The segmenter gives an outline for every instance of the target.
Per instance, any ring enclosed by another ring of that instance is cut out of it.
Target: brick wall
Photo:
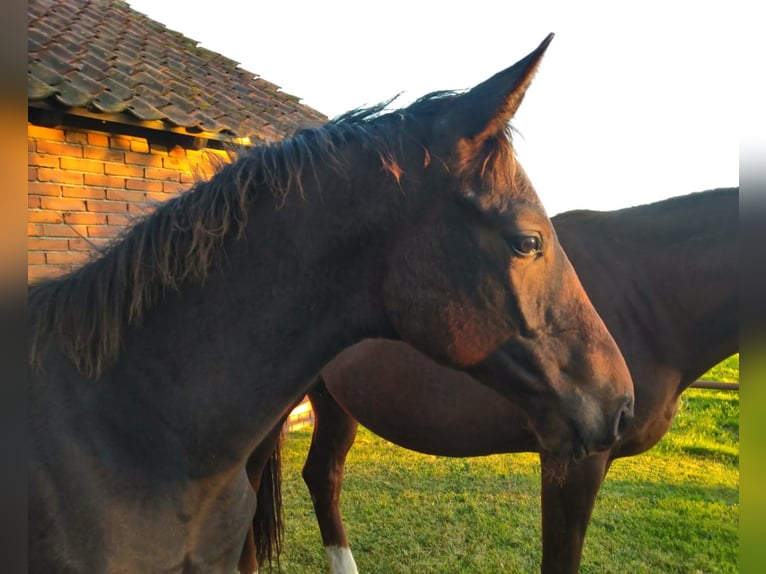
[[[135,216],[143,214],[155,204],[165,200],[190,187],[196,179],[208,177],[213,173],[212,154],[222,159],[227,159],[225,152],[211,149],[197,150],[151,144],[144,138],[78,129],[47,128],[28,124],[28,281],[59,275],[85,262],[119,233]]]

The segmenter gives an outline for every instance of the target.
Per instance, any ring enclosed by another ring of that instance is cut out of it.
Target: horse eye
[[[539,254],[541,250],[540,247],[540,238],[535,235],[515,235],[510,238],[510,245],[514,252],[523,257],[530,257]]]

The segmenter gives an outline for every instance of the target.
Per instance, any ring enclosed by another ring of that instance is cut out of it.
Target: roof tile
[[[136,116],[146,120],[161,120],[166,118],[164,113],[150,104],[139,98],[134,98],[126,108]]]
[[[52,96],[57,92],[56,88],[42,81],[32,74],[28,74],[28,93],[30,99],[46,99]]]
[[[91,101],[92,105],[100,111],[110,113],[119,113],[124,111],[128,108],[128,104],[126,100],[117,96],[109,91],[103,91]]]
[[[64,82],[57,86],[57,90],[58,94],[55,96],[58,101],[68,107],[85,107],[92,99],[92,95],[87,91],[83,90],[72,82],[66,79]]]
[[[29,63],[28,72],[29,76],[35,80],[49,85],[51,87],[56,86],[64,81],[64,76],[57,71],[52,69],[41,61],[34,60]]]
[[[138,121],[161,120],[169,127],[181,127],[192,133],[227,134],[254,139],[276,139],[304,125],[323,123],[327,118],[323,114],[301,103],[298,97],[283,93],[278,86],[240,67],[237,62],[198,46],[197,42],[169,29],[134,10],[123,0],[31,0],[28,4],[28,98],[30,102],[57,102],[64,106],[88,109],[92,112],[122,113]]]

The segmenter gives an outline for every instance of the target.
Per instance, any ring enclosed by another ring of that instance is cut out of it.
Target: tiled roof
[[[250,137],[253,141],[278,139],[304,125],[321,123],[328,120],[322,113],[300,103],[299,98],[280,91],[279,87],[239,67],[238,63],[198,46],[196,42],[132,9],[124,0],[29,0],[28,5],[28,98],[30,106],[53,107],[76,115],[78,110],[90,115],[103,115],[105,119],[116,116],[145,125],[157,125],[175,131],[179,128],[192,135],[200,134],[221,139]]]

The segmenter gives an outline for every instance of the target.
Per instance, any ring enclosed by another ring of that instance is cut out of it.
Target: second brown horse
[[[681,393],[705,371],[738,350],[737,261],[730,248],[737,241],[739,188],[728,188],[687,195],[647,205],[608,212],[572,211],[552,218],[557,234],[591,300],[623,352],[635,384],[635,422],[613,448],[570,465],[561,473],[556,463],[541,455],[543,552],[541,570],[545,573],[578,573],[585,534],[597,494],[613,459],[639,454],[654,446],[671,426]],[[314,434],[303,475],[310,490],[332,574],[357,573],[342,521],[339,504],[345,458],[354,441],[358,423],[399,446],[429,454],[457,457],[504,453],[541,451],[523,410],[465,374],[438,365],[404,343],[372,338],[345,350],[323,369],[309,395],[315,414]],[[262,504],[258,512],[268,512],[273,506]],[[251,461],[264,461],[263,452]]]

